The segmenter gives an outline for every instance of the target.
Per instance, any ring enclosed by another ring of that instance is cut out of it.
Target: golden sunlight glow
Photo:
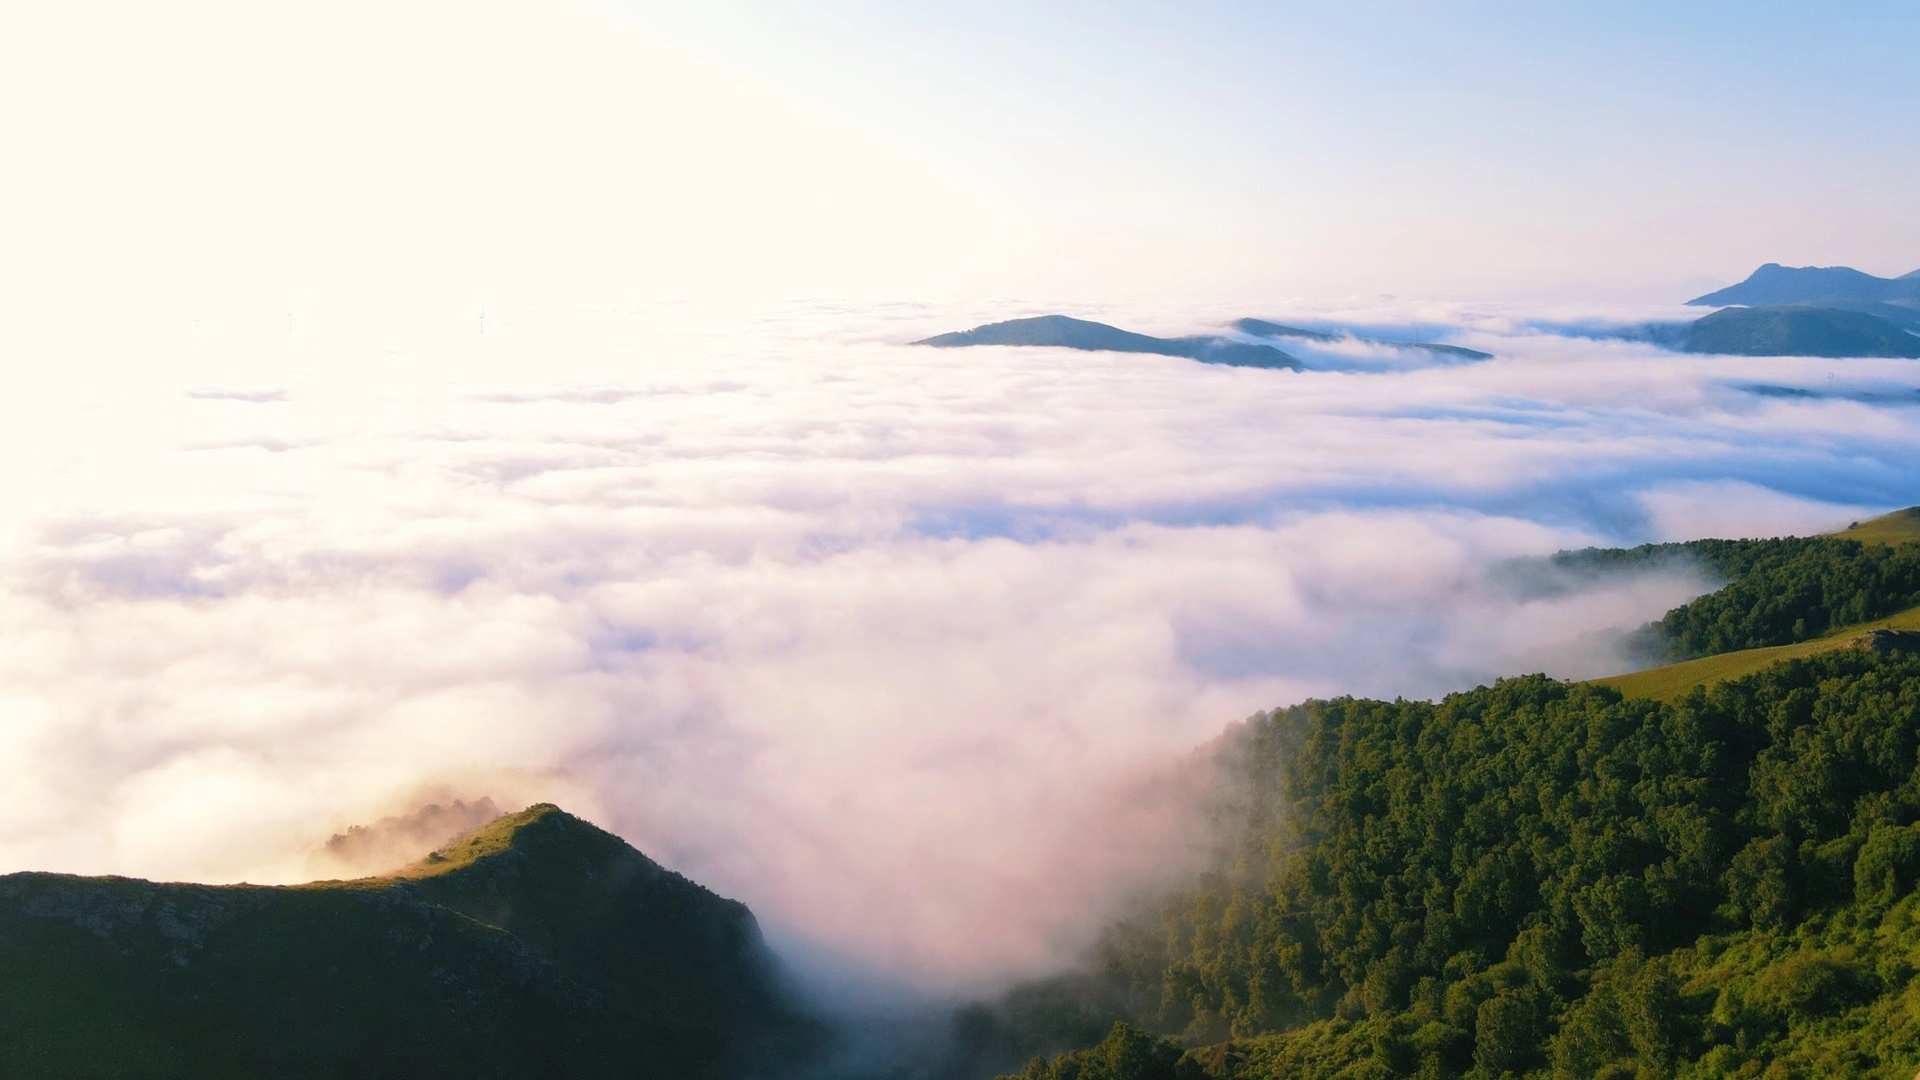
[[[818,295],[951,280],[989,232],[978,201],[895,148],[791,104],[769,89],[643,39],[633,26],[581,7],[514,0],[354,0],[320,6],[189,0],[184,4],[98,3],[43,5],[8,18],[21,28],[0,43],[0,109],[10,161],[0,225],[8,250],[5,289],[25,306],[189,307],[208,315],[319,302],[471,305],[477,298],[621,301],[714,292]]]

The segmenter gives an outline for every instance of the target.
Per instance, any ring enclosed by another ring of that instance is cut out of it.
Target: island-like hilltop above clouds
[[[1881,278],[1847,267],[1788,267],[1769,262],[1738,284],[1686,301],[1689,306],[1708,306],[1722,309],[1691,322],[1649,323],[1611,330],[1602,336],[1638,339],[1688,353],[1755,356],[1874,357],[1920,357],[1920,269],[1896,278]],[[1100,322],[1054,314],[995,322],[921,339],[912,344],[946,348],[981,346],[1043,347],[1173,356],[1219,365],[1295,370],[1316,365],[1268,343],[1285,338],[1307,348],[1358,348],[1447,362],[1491,359],[1491,354],[1457,345],[1362,334],[1350,327],[1304,328],[1256,318],[1239,318],[1228,329],[1233,333],[1161,338],[1133,332]]]
[[[1796,355],[1840,358],[1859,357],[1920,357],[1920,270],[1895,278],[1881,278],[1847,267],[1788,267],[1769,262],[1740,283],[1690,300],[1689,306],[1718,306],[1721,310],[1685,326],[1682,346],[1689,352],[1743,355]]]
[[[1768,262],[1742,282],[1688,301],[1693,306],[1776,306],[1801,304],[1911,318],[1920,315],[1920,269],[1896,278],[1880,278],[1849,267],[1788,267]]]
[[[990,345],[1069,348],[1078,350],[1155,354],[1193,359],[1212,364],[1296,370],[1304,366],[1300,359],[1270,344],[1242,340],[1222,335],[1199,335],[1176,338],[1159,338],[1127,331],[1107,324],[1055,314],[990,323],[964,331],[940,334],[912,344],[948,348]],[[1288,338],[1310,344],[1333,345],[1347,343],[1399,351],[1417,351],[1454,359],[1480,360],[1490,358],[1491,354],[1458,346],[1423,342],[1404,342],[1357,335],[1349,330],[1317,331],[1250,318],[1236,320],[1231,329],[1245,337],[1270,340]]]

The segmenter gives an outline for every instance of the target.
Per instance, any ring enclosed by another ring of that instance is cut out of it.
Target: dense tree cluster
[[[1669,612],[1642,635],[1642,644],[1659,659],[1680,660],[1751,648],[1787,644],[1821,636],[1831,629],[1877,619],[1920,604],[1920,544],[1882,545],[1832,537],[1755,540],[1706,540],[1623,549],[1592,549],[1555,556],[1554,563],[1566,570],[1606,570],[1663,561],[1691,559],[1730,584]]]
[[[1242,828],[1215,874],[1107,935],[1097,982],[1102,1001],[1122,1004],[1135,1024],[1198,1049],[1179,1059],[1127,1043],[1166,1067],[1141,1077],[1453,1077],[1550,1076],[1911,1075],[1920,1062],[1920,943],[1913,940],[1920,852],[1920,659],[1842,649],[1696,692],[1674,704],[1624,700],[1611,690],[1526,676],[1432,702],[1321,700],[1251,718],[1222,750],[1240,780],[1232,806]],[[1110,1075],[1055,1070],[1061,1060],[1028,1066],[1031,1080]]]
[[[1185,1056],[1176,1042],[1159,1037],[1121,1021],[1114,1024],[1109,1033],[1100,1043],[1086,1050],[1062,1054],[1050,1060],[1036,1056],[1018,1075],[1017,1080],[1207,1080],[1207,1073],[1197,1060]]]

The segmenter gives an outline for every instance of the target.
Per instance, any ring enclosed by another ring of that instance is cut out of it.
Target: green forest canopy
[[[964,1021],[1008,1048],[1071,1039],[1091,1048],[1029,1063],[1024,1080],[1151,1080],[1196,1078],[1910,1076],[1920,1064],[1920,899],[1920,657],[1840,648],[1661,702],[1529,675],[1430,702],[1329,699],[1257,715],[1228,734],[1219,758],[1232,777],[1217,808],[1232,836],[1210,874],[1106,932],[1093,972],[1027,987]],[[1562,563],[1609,567],[1668,557],[1698,558],[1731,584],[1671,612],[1645,634],[1670,655],[1697,655],[1794,641],[1920,603],[1920,547],[1828,538],[1711,542],[1567,554]]]

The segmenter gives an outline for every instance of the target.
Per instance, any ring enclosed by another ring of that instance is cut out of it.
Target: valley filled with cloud
[[[0,867],[217,881],[303,881],[330,834],[437,800],[560,801],[753,910],[792,955],[934,990],[977,988],[1069,959],[1107,906],[1179,867],[1193,836],[1179,763],[1240,716],[1317,694],[1436,695],[1526,671],[1580,679],[1632,665],[1617,637],[1714,584],[1678,564],[1620,579],[1565,576],[1528,560],[1592,544],[1824,531],[1908,501],[1920,469],[1920,361],[1702,357],[1539,330],[1544,320],[1613,315],[1380,301],[1334,306],[1080,312],[1157,333],[1214,332],[1242,314],[1440,339],[1494,354],[1489,361],[1412,360],[1359,345],[1305,351],[1302,372],[1210,366],[1175,357],[1018,348],[926,349],[904,343],[1029,309],[847,303],[627,310],[517,307],[373,328],[312,311],[252,324],[186,321],[80,338],[14,329],[9,351],[42,365],[32,392],[8,395],[0,434],[13,458],[0,528],[0,789]]]

